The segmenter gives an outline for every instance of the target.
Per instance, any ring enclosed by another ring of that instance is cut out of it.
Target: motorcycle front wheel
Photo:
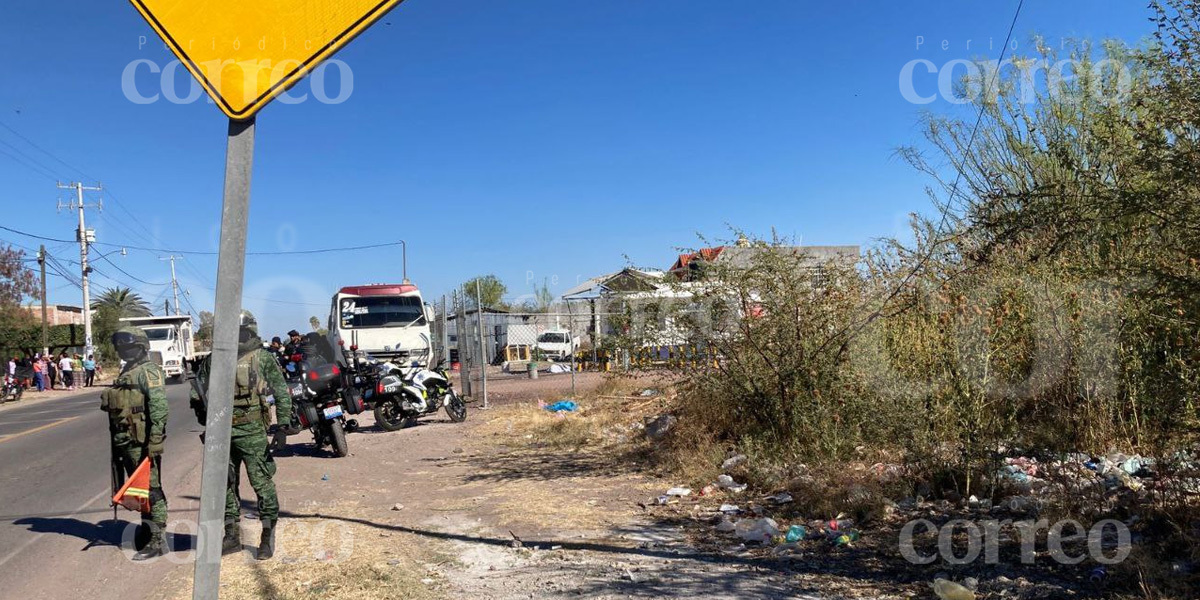
[[[467,414],[466,405],[452,388],[446,395],[445,400],[445,408],[448,415],[452,422],[459,423],[465,421]]]
[[[329,423],[331,441],[334,454],[338,457],[344,457],[348,455],[348,445],[345,432],[341,421],[334,420]]]
[[[380,428],[386,431],[396,431],[404,427],[406,418],[402,413],[398,402],[392,401],[377,402],[374,410],[374,414],[376,422]]]

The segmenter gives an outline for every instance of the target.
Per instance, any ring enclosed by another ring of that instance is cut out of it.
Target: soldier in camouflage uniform
[[[145,332],[138,328],[126,326],[120,329],[112,336],[112,342],[119,356],[126,364],[110,389],[103,391],[101,408],[109,414],[114,466],[125,479],[131,475],[144,458],[150,457],[149,513],[142,513],[142,530],[149,534],[149,540],[132,559],[139,561],[160,556],[166,552],[165,531],[167,519],[167,504],[160,482],[161,461],[168,417],[168,405],[164,385],[165,377],[160,367],[148,359],[149,343]]]
[[[277,467],[270,453],[267,433],[270,421],[270,409],[267,398],[273,394],[277,414],[286,432],[293,429],[291,421],[292,409],[289,391],[275,357],[265,349],[257,333],[257,324],[244,313],[239,336],[239,356],[236,373],[225,518],[225,529],[222,547],[224,553],[241,550],[239,481],[241,464],[245,465],[248,479],[256,494],[262,533],[257,555],[258,560],[271,559],[274,549],[274,532],[279,514],[279,504],[273,479]],[[203,398],[193,388],[192,406],[200,423],[206,424],[206,409]],[[207,358],[199,367],[198,382],[204,390],[208,387],[209,362]]]

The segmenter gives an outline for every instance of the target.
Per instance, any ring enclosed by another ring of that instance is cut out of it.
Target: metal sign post
[[[231,430],[232,411],[243,286],[255,125],[254,118],[246,121],[230,121],[229,126],[215,305],[215,313],[202,470],[198,541],[194,573],[193,600],[217,600],[218,596]]]
[[[401,0],[331,0],[319,2],[298,2],[294,0],[206,0],[129,0],[225,114],[230,118],[215,307],[215,318],[209,382],[205,446],[202,468],[199,533],[193,588],[193,600],[214,600],[218,599],[225,494],[227,484],[234,385],[243,284],[248,213],[255,126],[254,115],[394,8]],[[86,241],[82,261],[86,277]]]

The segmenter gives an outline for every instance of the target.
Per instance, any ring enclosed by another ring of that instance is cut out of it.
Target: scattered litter
[[[430,585],[434,583],[434,580],[430,578],[425,578],[421,580],[421,583],[426,585]]]
[[[653,440],[657,440],[661,439],[674,428],[678,421],[676,417],[672,415],[661,415],[645,423],[645,433],[647,437]]]
[[[835,546],[847,546],[859,540],[862,535],[857,531],[851,530],[834,538],[833,542]]]
[[[827,525],[830,531],[834,531],[835,532],[849,530],[853,525],[853,521],[849,519],[839,518],[830,520]]]
[[[568,400],[561,400],[561,401],[551,404],[545,407],[545,410],[552,412],[575,412],[578,407],[575,402]]]
[[[640,396],[645,397],[651,397],[659,395],[660,392],[657,389],[648,388],[641,391]]]
[[[777,523],[773,519],[767,518],[760,519],[745,519],[738,521],[735,525],[735,531],[740,538],[747,542],[754,542],[762,544],[767,544],[774,538],[780,534]]]
[[[1038,504],[1037,500],[1029,496],[1016,496],[1009,499],[1006,505],[1009,510],[1015,513],[1029,513],[1038,510]]]
[[[554,374],[558,374],[569,373],[570,371],[569,367],[563,365],[557,364],[552,364],[549,369],[549,373]]]
[[[400,511],[404,509],[404,505],[397,503],[396,505],[395,503],[391,509],[393,511]]]
[[[805,527],[801,525],[792,525],[788,530],[785,538],[787,543],[795,543],[804,540],[807,534],[807,531]]]
[[[737,505],[727,504],[722,504],[719,509],[719,512],[728,514],[737,513],[741,512],[741,510]]]
[[[321,478],[322,481],[326,481],[330,480],[330,478],[328,474],[324,474]]]
[[[939,578],[934,581],[932,585],[935,594],[942,600],[975,600],[975,593],[969,589],[963,586],[948,580]]]
[[[773,495],[767,499],[774,503],[778,505],[788,504],[792,503],[794,499],[790,494],[784,492]]]
[[[738,454],[725,460],[722,464],[722,470],[730,470],[745,462],[747,459],[746,455],[742,454]]]
[[[1089,575],[1089,580],[1094,584],[1102,583],[1107,578],[1107,570],[1102,566],[1093,569]]]
[[[739,493],[746,490],[746,484],[737,484],[730,475],[723,474],[718,477],[716,485],[721,488],[734,493]]]
[[[679,497],[683,497],[691,495],[691,489],[684,487],[673,487],[666,492],[667,496]]]
[[[723,515],[720,521],[716,526],[716,531],[723,533],[730,533],[736,531],[736,526],[727,515]]]

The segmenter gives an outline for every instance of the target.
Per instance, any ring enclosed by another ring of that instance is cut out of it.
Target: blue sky
[[[353,89],[345,103],[272,104],[259,114],[249,248],[262,251],[361,245],[405,239],[409,246],[409,275],[432,299],[474,274],[496,273],[517,297],[549,277],[559,293],[581,280],[625,266],[668,267],[678,247],[696,246],[698,234],[727,238],[730,225],[767,237],[773,228],[812,244],[869,244],[876,238],[902,233],[908,212],[927,210],[923,179],[894,157],[896,147],[920,142],[920,112],[960,110],[942,99],[921,107],[904,100],[897,81],[908,61],[997,58],[1017,2],[853,2],[646,0],[600,3],[581,0],[408,0],[337,56],[353,71]],[[215,251],[221,199],[226,120],[209,102],[134,104],[121,89],[122,73],[130,62],[144,58],[164,65],[173,59],[128,3],[69,2],[13,3],[0,26],[0,121],[54,155],[52,159],[0,126],[0,224],[49,237],[73,239],[74,218],[56,212],[55,178],[101,180],[108,189],[103,213],[87,213],[101,243]],[[328,298],[341,285],[400,280],[399,248],[352,254],[249,258],[245,302],[269,331],[286,330],[328,312]],[[1086,0],[1028,0],[1016,28],[1017,53],[1028,51],[1034,32],[1050,39],[1115,37],[1135,42],[1152,32],[1144,2],[1098,3]],[[179,276],[196,310],[211,309],[216,257],[192,255],[179,264]],[[127,273],[152,284],[169,280],[168,266],[152,251],[110,256]],[[160,306],[169,288],[141,283],[100,261],[95,286],[130,285]],[[50,278],[50,301],[78,304],[80,292],[60,277]],[[136,80],[140,94],[152,95],[162,81],[144,70]],[[78,260],[78,247],[48,243],[60,260]],[[0,240],[36,247],[37,241],[0,230]],[[935,91],[934,75],[916,80],[922,95]],[[179,73],[177,93],[184,96],[191,81]]]

